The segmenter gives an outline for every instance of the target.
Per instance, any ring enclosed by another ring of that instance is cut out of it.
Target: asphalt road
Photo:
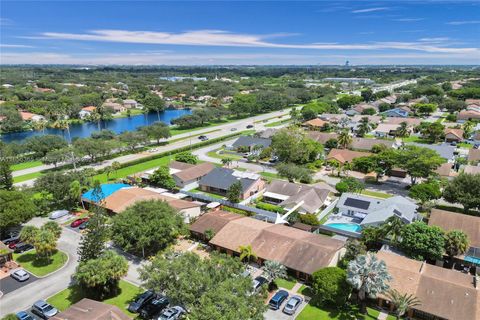
[[[0,280],[0,291],[2,291],[4,295],[8,294],[16,290],[32,283],[37,280],[39,279],[31,274],[30,273],[30,277],[27,281],[20,282],[11,277],[3,278],[5,279]]]
[[[285,111],[278,111],[253,117],[243,119],[233,122],[213,127],[205,128],[182,134],[176,135],[168,139],[169,140],[184,138],[184,140],[178,141],[161,147],[157,147],[155,152],[143,152],[126,155],[91,165],[84,166],[81,168],[92,168],[98,170],[110,165],[115,161],[120,163],[124,163],[143,158],[159,153],[160,153],[191,145],[193,146],[200,141],[196,136],[200,134],[214,130],[218,130],[217,131],[205,134],[210,139],[221,137],[234,133],[233,128],[239,131],[247,130],[246,125],[254,125],[254,129],[258,131],[266,129],[265,124],[279,120],[276,118],[272,119],[265,123],[261,121],[274,117],[289,115],[289,110]],[[44,165],[14,172],[13,175],[17,176],[35,172],[50,168],[50,166]],[[16,183],[15,186],[20,186],[25,185],[29,186],[33,185],[35,179],[24,181],[25,182]],[[261,122],[254,123],[259,120]],[[286,117],[281,118],[286,120]]]
[[[10,313],[14,313],[23,310],[28,310],[34,302],[40,299],[45,299],[68,287],[71,282],[71,277],[78,263],[77,249],[80,238],[80,234],[64,227],[57,248],[68,254],[69,259],[66,265],[56,272],[44,278],[40,278],[25,285],[12,292],[5,294],[0,300],[0,317]],[[27,224],[39,226],[49,220],[43,218],[35,218]]]

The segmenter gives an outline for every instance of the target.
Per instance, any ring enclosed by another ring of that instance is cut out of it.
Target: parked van
[[[270,309],[276,310],[280,309],[281,306],[283,302],[287,299],[289,295],[287,291],[283,290],[280,290],[275,293],[275,294],[271,299],[269,302],[269,305]]]
[[[49,214],[49,218],[53,220],[60,218],[69,214],[69,211],[67,210],[57,210],[55,211],[54,211]]]

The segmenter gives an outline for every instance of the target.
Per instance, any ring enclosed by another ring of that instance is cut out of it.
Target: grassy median
[[[21,265],[21,267],[33,274],[33,275],[41,277],[51,273],[59,269],[64,266],[67,261],[67,254],[59,250],[58,250],[49,258],[37,257],[35,249],[25,253],[19,254],[14,254],[14,260]]]

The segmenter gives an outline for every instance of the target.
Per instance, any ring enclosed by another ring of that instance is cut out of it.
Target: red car
[[[18,242],[19,244],[20,240],[21,239],[18,239],[11,241],[8,246],[10,249],[15,249],[15,248]]]
[[[73,228],[79,227],[81,224],[89,220],[89,218],[79,218],[72,222],[70,226]]]

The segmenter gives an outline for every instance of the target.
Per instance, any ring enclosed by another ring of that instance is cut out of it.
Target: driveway
[[[302,311],[308,303],[307,301],[303,301],[302,303],[293,315],[288,315],[284,313],[282,311],[288,300],[293,295],[291,292],[289,298],[285,300],[282,304],[280,309],[276,310],[268,309],[264,314],[264,319],[269,320],[292,320],[296,318]],[[298,293],[294,295],[296,295],[303,296]]]
[[[58,249],[62,250],[68,255],[69,259],[65,266],[56,272],[44,278],[40,278],[21,287],[12,292],[5,294],[0,300],[0,317],[7,314],[30,309],[34,302],[40,299],[45,299],[68,287],[71,283],[71,276],[74,272],[78,262],[77,250],[81,235],[78,233],[63,227],[61,236],[58,242]],[[45,218],[34,218],[27,224],[34,225],[41,225],[49,220]]]
[[[27,281],[20,282],[16,280],[11,277],[7,277],[1,280],[0,281],[0,288],[1,292],[5,295],[10,293],[16,290],[32,283],[37,280],[39,279],[31,274],[30,273],[30,277]]]

